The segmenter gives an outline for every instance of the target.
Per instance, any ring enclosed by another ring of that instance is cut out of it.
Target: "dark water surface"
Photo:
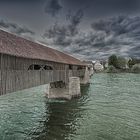
[[[82,97],[71,101],[51,100],[46,98],[44,94],[44,90],[45,86],[42,86],[20,92],[14,93],[0,97],[0,140],[66,140],[140,140],[140,74],[94,74],[91,80],[91,85],[88,87],[82,87]]]

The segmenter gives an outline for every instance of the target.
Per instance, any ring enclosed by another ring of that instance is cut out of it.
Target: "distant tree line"
[[[133,58],[129,60],[128,63],[129,68],[131,68],[136,64],[140,64],[140,59]]]
[[[108,59],[108,72],[123,72],[121,71],[125,72],[129,72],[140,73],[140,59],[132,58],[131,58],[128,60],[123,57],[118,56],[114,55],[111,55]]]
[[[108,62],[109,66],[113,66],[117,69],[125,69],[126,67],[126,59],[122,57],[118,57],[115,55],[111,55],[108,60]]]

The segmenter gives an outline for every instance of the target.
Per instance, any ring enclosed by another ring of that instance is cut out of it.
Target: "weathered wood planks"
[[[69,70],[69,69],[68,65],[64,64],[46,61],[30,59],[22,58],[20,58],[8,55],[2,54],[0,54],[0,95],[17,91],[33,87],[50,83],[50,82],[61,81],[67,83],[70,75],[68,74],[71,73],[71,76],[75,76],[80,77],[84,75],[84,70],[76,70],[76,65],[74,70]],[[28,70],[29,66],[33,64],[44,65],[51,65],[53,68],[53,70]]]

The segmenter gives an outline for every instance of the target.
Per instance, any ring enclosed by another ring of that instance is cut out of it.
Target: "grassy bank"
[[[118,69],[111,65],[112,66],[110,66],[105,70],[104,71],[104,72],[109,73],[140,73],[140,65],[136,64],[138,65],[134,65],[132,68],[124,69]]]

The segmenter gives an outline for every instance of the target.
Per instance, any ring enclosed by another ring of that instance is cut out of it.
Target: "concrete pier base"
[[[80,83],[80,78],[76,77],[70,77],[69,80],[69,95],[72,97],[76,97],[81,96]]]
[[[90,77],[92,77],[94,73],[94,71],[92,67],[89,72]]]
[[[86,68],[85,73],[85,75],[84,76],[80,78],[80,84],[85,85],[90,83],[90,73],[88,69],[89,68]]]
[[[67,84],[62,81],[54,82],[47,85],[46,89],[47,97],[51,99],[65,99],[70,100],[74,97],[77,97],[81,95],[80,88],[80,78],[76,77],[69,77],[69,83]]]

